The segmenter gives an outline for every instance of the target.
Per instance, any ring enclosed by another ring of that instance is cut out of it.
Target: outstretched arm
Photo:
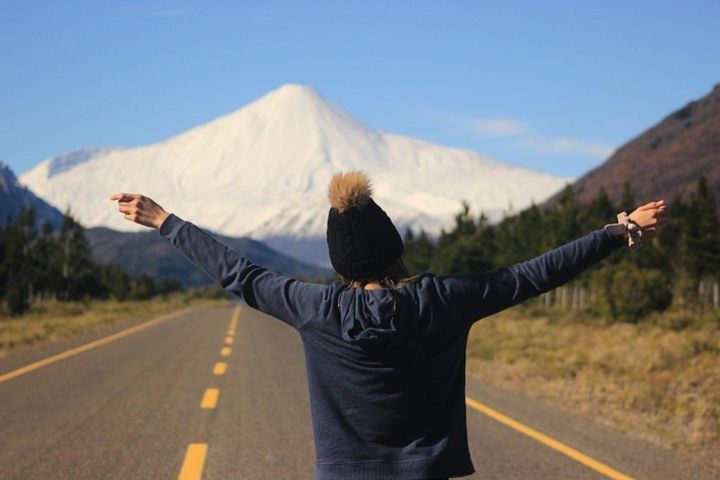
[[[458,302],[458,306],[471,322],[492,314],[549,291],[570,281],[592,265],[607,257],[614,251],[627,244],[626,238],[622,235],[616,235],[604,229],[597,229],[584,236],[527,261],[485,272],[444,277],[442,281],[446,292],[450,300]],[[629,217],[643,231],[643,240],[646,241],[659,233],[665,223],[665,202],[651,202],[636,209]]]
[[[158,230],[159,234],[169,240],[185,257],[202,270],[225,290],[243,299],[248,305],[271,315],[297,328],[309,320],[308,315],[319,313],[320,306],[328,290],[327,286],[303,282],[280,275],[265,268],[254,264],[214,238],[209,234],[192,223],[166,211],[151,199],[142,195],[121,193],[112,195],[110,199],[118,201],[118,209],[126,219]]]

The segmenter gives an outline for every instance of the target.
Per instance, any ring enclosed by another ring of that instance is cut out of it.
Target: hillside
[[[36,225],[39,229],[45,220],[57,228],[62,222],[62,214],[56,208],[39,198],[31,191],[20,184],[12,171],[5,162],[0,162],[0,226],[4,226],[7,222],[8,218],[14,218],[22,210],[32,205],[36,210]]]
[[[682,107],[618,149],[604,164],[589,172],[574,183],[573,188],[582,202],[593,198],[601,187],[605,188],[612,200],[616,202],[621,198],[624,181],[629,182],[639,202],[662,198],[670,201],[677,195],[687,198],[697,187],[698,178],[703,174],[715,190],[716,197],[720,202],[720,83],[709,94]]]
[[[180,279],[185,286],[196,286],[211,283],[209,278],[180,254],[167,240],[159,236],[156,231],[132,232],[118,232],[101,226],[85,230],[86,237],[90,243],[94,260],[99,263],[112,263],[122,265],[130,276],[149,274],[159,279],[173,277]],[[331,271],[301,262],[278,252],[258,241],[246,238],[236,238],[219,235],[214,235],[221,241],[253,262],[271,269],[294,277],[315,278],[319,279],[330,277]]]

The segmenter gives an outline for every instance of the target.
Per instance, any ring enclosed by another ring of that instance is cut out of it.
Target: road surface
[[[33,348],[19,349],[0,360],[0,479],[308,479],[312,476],[314,452],[304,365],[299,337],[290,327],[247,307],[230,305],[223,307],[203,308],[117,326],[107,330]],[[719,474],[692,463],[675,453],[604,428],[569,413],[556,410],[518,395],[505,392],[468,378],[468,431],[476,472],[472,479],[701,479],[720,478]]]

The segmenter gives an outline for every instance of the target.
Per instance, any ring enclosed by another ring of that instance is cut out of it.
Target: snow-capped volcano
[[[374,197],[402,230],[407,224],[434,232],[449,224],[465,199],[475,209],[496,218],[511,205],[517,209],[542,200],[562,187],[567,179],[495,161],[467,149],[450,148],[399,135],[372,130],[306,86],[289,84],[281,87],[242,108],[159,143],[136,148],[107,148],[78,151],[46,160],[21,175],[19,180],[59,209],[69,207],[85,226],[104,226],[120,230],[138,230],[144,228],[123,220],[108,197],[114,192],[140,192],[152,197],[167,209],[203,227],[231,236],[251,236],[307,261],[322,262],[328,257],[324,243],[328,203],[325,190],[332,175],[339,170],[363,169],[373,179]]]

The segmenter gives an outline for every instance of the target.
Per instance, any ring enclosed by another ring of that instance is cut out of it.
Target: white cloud
[[[615,147],[604,142],[598,141],[574,138],[549,138],[534,134],[520,137],[514,142],[516,146],[523,149],[544,153],[577,154],[602,159],[609,157],[613,152]]]
[[[476,136],[485,137],[503,137],[520,135],[528,130],[522,123],[515,120],[506,118],[498,118],[488,119],[476,118],[453,114],[433,114],[431,117],[444,123],[453,125],[463,132]]]
[[[451,114],[432,115],[441,122],[455,126],[461,131],[477,137],[488,138],[506,138],[511,139],[511,147],[542,153],[571,154],[603,159],[607,158],[614,150],[614,146],[602,141],[587,139],[564,137],[547,137],[535,132],[521,121],[508,118],[477,118]]]
[[[496,119],[468,119],[465,124],[466,129],[471,133],[479,136],[490,137],[496,137],[515,136],[524,134],[528,129],[521,123],[511,119],[498,118]]]

